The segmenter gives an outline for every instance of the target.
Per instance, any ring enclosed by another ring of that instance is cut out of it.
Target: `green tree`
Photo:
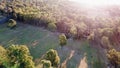
[[[74,26],[73,25],[70,29],[70,34],[74,35],[73,36],[77,34],[77,28]]]
[[[118,65],[120,65],[120,52],[118,52],[114,49],[112,49],[107,52],[107,57],[110,63],[110,64],[114,66],[114,68],[118,68]]]
[[[51,62],[48,60],[41,60],[42,64],[43,64],[43,68],[51,68]]]
[[[55,31],[56,29],[57,28],[55,23],[50,23],[49,22],[48,27],[51,31]]]
[[[109,37],[105,36],[104,36],[101,38],[101,42],[102,46],[108,49],[111,48],[111,43],[110,45]]]
[[[16,45],[13,45],[9,47],[8,50],[8,55],[11,62],[9,63],[13,66],[17,64],[19,68],[34,68],[34,62],[32,61],[32,57],[30,55],[29,49],[24,45],[18,45],[20,46]]]
[[[67,44],[67,39],[65,35],[66,34],[63,34],[59,35],[59,44],[62,46]]]
[[[7,26],[11,28],[11,29],[15,27],[16,27],[17,24],[15,20],[11,19],[8,21],[8,25]]]
[[[87,40],[91,41],[94,40],[95,36],[95,33],[93,32],[91,32],[89,36],[88,35]]]
[[[5,65],[3,64],[8,62],[7,51],[5,48],[0,45],[0,68],[4,66]]]
[[[59,65],[60,61],[60,59],[56,50],[51,49],[45,54],[44,58],[45,60],[49,60],[51,63],[53,67],[57,67]]]

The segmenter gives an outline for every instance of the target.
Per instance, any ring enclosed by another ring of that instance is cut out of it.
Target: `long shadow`
[[[2,24],[8,21],[11,17],[12,16],[7,16],[9,17],[4,17],[1,19],[0,20],[0,24]]]

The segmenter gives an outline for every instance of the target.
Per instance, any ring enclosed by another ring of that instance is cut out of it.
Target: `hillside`
[[[12,30],[8,29],[5,24],[1,25],[0,24],[0,28],[3,28],[1,29],[0,30],[0,42],[1,40],[0,44],[4,45],[4,47],[7,47],[11,45],[11,44],[26,45],[27,45],[30,50],[30,52],[34,59],[34,61],[40,58],[44,53],[50,49],[56,49],[58,52],[61,59],[61,64],[65,62],[66,59],[70,57],[70,54],[74,51],[73,55],[71,55],[71,57],[67,62],[65,65],[67,65],[67,68],[69,68],[78,67],[80,63],[80,58],[81,60],[84,56],[85,58],[84,53],[88,54],[87,55],[88,62],[87,62],[89,67],[93,66],[88,64],[91,64],[91,60],[92,61],[96,63],[92,65],[94,66],[95,68],[98,61],[99,66],[103,65],[103,59],[102,61],[98,60],[101,58],[98,55],[100,54],[96,49],[91,47],[87,42],[84,41],[86,40],[81,41],[77,41],[70,39],[68,39],[67,44],[65,47],[61,48],[59,44],[59,40],[58,37],[59,33],[53,33],[42,28],[32,26],[24,24],[20,24],[19,22],[19,26],[16,29]],[[91,56],[94,56],[92,59]]]
[[[25,45],[29,48],[31,55],[35,64],[35,65],[39,67],[39,64],[37,60],[40,60],[49,49],[54,49],[57,51],[61,61],[57,68],[81,68],[82,63],[83,64],[82,68],[84,67],[87,68],[106,68],[110,63],[107,54],[109,50],[114,49],[118,51],[120,51],[120,39],[119,41],[120,35],[120,5],[99,6],[85,6],[84,4],[76,3],[70,1],[60,0],[31,0],[21,0],[23,1],[15,0],[8,0],[4,1],[0,1],[0,12],[1,16],[4,16],[13,20],[13,27],[15,24],[15,28],[6,28],[9,27],[9,21],[6,23],[0,24],[0,44],[4,46],[3,47],[7,48],[12,44]],[[60,44],[60,35],[61,35],[65,36],[65,40],[63,37],[62,39],[63,45]],[[114,54],[118,56],[114,61],[118,61],[116,60],[119,59],[119,55],[120,54],[116,53]],[[119,61],[115,62],[119,67]],[[64,41],[67,40],[66,42]],[[114,63],[113,66],[115,65]]]

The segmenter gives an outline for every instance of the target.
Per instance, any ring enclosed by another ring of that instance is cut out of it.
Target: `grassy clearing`
[[[18,25],[16,29],[9,30],[11,29],[7,28],[6,29],[6,24],[1,24],[0,27],[0,45],[1,43],[4,47],[8,47],[11,44],[20,44],[27,45],[29,47],[31,54],[34,58],[34,59],[39,58],[47,51],[52,48],[57,50],[59,55],[61,59],[61,63],[64,62],[65,59],[69,57],[71,50],[74,50],[75,52],[73,56],[68,60],[67,65],[66,63],[67,68],[76,68],[78,67],[81,60],[84,56],[84,53],[87,53],[87,58],[89,67],[93,66],[93,68],[97,68],[99,67],[103,68],[101,64],[102,63],[98,61],[97,51],[89,46],[88,43],[83,42],[85,41],[80,41],[70,40],[70,38],[67,42],[67,45],[66,46],[62,48],[60,47],[58,41],[59,43],[58,35],[49,31],[45,30],[45,29],[32,26],[18,23]],[[91,64],[91,61],[93,61],[94,64]],[[91,59],[91,56],[95,57]],[[97,64],[95,63],[94,62],[97,62]]]
[[[25,26],[22,24],[18,24],[19,26],[15,29],[11,30],[8,28],[6,28],[6,24],[2,24],[4,25],[0,25],[0,44],[4,45],[4,47],[8,47],[9,45],[7,44],[19,44],[28,45],[29,49],[30,47],[31,54],[35,57],[33,58],[37,58],[39,57],[43,54],[48,50],[51,48],[55,49],[56,48],[58,44],[57,37],[54,37],[54,33],[53,35],[51,32],[44,30],[43,29],[31,26],[27,26],[27,28],[25,24]],[[35,43],[37,44],[34,44]]]

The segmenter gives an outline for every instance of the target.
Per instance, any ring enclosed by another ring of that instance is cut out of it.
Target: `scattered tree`
[[[56,50],[51,49],[45,54],[44,58],[45,60],[49,60],[51,63],[53,67],[57,67],[59,65],[60,61],[60,59]]]
[[[94,32],[91,32],[89,36],[88,35],[87,40],[92,41],[94,40],[95,34]]]
[[[59,36],[59,43],[62,47],[63,46],[67,44],[67,39],[65,35],[66,34],[62,34],[60,35]]]
[[[42,64],[43,64],[43,68],[51,68],[51,62],[48,60],[41,60]]]
[[[0,68],[4,67],[5,64],[3,64],[8,62],[7,51],[5,48],[0,45]]]
[[[73,26],[72,28],[71,26],[70,33],[74,36],[77,34],[77,30],[75,26]]]
[[[10,62],[12,65],[13,67],[16,63],[18,66],[18,67],[23,68],[34,68],[34,62],[32,61],[32,57],[30,55],[29,49],[24,45],[18,45],[20,46],[16,45],[13,45],[9,47],[8,50],[8,55],[10,58],[9,57],[10,61]]]
[[[11,28],[11,29],[15,27],[16,27],[17,24],[15,20],[11,19],[8,21],[8,25],[7,26]]]
[[[118,65],[120,65],[120,52],[118,52],[114,49],[112,49],[107,52],[107,57],[110,63],[110,64],[114,66],[114,68],[118,68]]]
[[[104,36],[101,38],[101,42],[102,46],[108,49],[111,48],[111,43],[110,45],[109,37]]]
[[[53,31],[57,30],[55,29],[57,28],[55,23],[49,23],[48,26],[49,30]]]

